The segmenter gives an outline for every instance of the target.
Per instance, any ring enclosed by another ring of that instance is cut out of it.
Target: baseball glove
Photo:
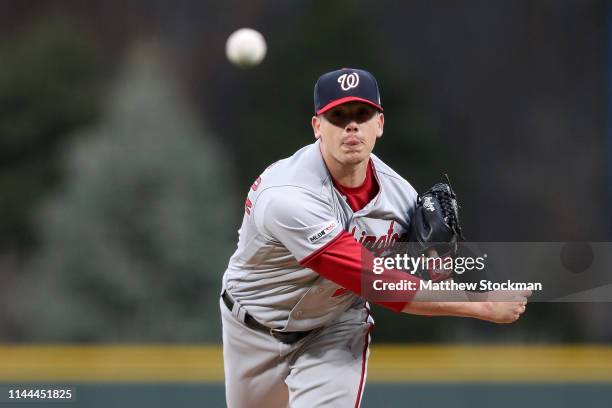
[[[449,183],[438,183],[426,192],[418,197],[417,206],[411,223],[409,237],[409,251],[412,256],[417,256],[429,249],[435,249],[440,257],[456,254],[459,240],[464,240],[461,229],[458,212],[459,208],[456,196]]]

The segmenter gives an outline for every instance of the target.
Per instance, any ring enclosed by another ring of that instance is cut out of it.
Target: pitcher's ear
[[[378,116],[378,127],[377,138],[378,138],[382,137],[384,128],[384,115],[383,113],[379,113]]]
[[[321,125],[321,121],[319,117],[315,116],[313,116],[311,122],[311,123],[313,130],[314,136],[317,140],[318,139],[321,137],[321,133],[320,129]]]

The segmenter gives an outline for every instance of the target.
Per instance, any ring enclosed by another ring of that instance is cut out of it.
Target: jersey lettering
[[[252,208],[253,205],[249,197],[247,196],[245,203],[245,213],[250,216]],[[262,181],[262,179],[260,175],[254,182],[251,187],[252,191],[256,192],[258,188]]]
[[[261,177],[262,176],[258,177],[252,185],[251,188],[253,191],[257,191],[258,188],[261,183],[262,179]]]
[[[394,232],[395,221],[390,221],[390,225],[385,235],[369,235],[366,231],[362,231],[357,238],[356,233],[357,227],[353,227],[350,232],[357,241],[364,247],[368,249],[376,255],[379,256],[383,254],[385,250],[391,247],[395,243],[405,238],[407,234],[399,234],[398,232]]]
[[[252,207],[252,203],[250,199],[249,200],[248,196],[245,202],[245,213],[248,215],[250,215]]]

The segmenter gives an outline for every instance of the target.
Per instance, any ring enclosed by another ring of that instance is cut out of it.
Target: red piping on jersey
[[[363,98],[352,96],[342,98],[338,99],[329,103],[320,109],[316,113],[317,115],[321,114],[337,106],[348,102],[355,101],[366,103],[375,107],[381,111],[384,111],[381,106],[369,100]]]
[[[367,351],[369,347],[369,336],[371,332],[374,328],[374,323],[372,323],[366,332],[364,342],[365,344],[362,356],[362,365],[361,376],[355,406],[357,408],[359,408],[362,397],[363,389],[363,385],[365,378],[367,355]],[[371,313],[367,303],[364,306],[367,313],[365,321],[367,325]]]
[[[357,398],[355,404],[355,408],[359,408],[362,396],[362,392],[364,383],[366,367],[367,356],[367,352],[369,345],[369,335],[372,328],[371,326],[367,331],[365,335],[364,343],[364,347],[362,355],[362,362],[361,375],[358,389]]]

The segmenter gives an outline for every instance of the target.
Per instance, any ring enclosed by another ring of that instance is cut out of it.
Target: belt
[[[262,324],[256,320],[249,314],[245,312],[244,317],[244,324],[251,329],[265,333],[282,342],[288,344],[294,343],[305,337],[312,332],[312,330],[295,332],[280,332],[270,328]],[[222,300],[230,311],[233,311],[235,302],[231,298],[229,294],[224,290],[221,296]]]

